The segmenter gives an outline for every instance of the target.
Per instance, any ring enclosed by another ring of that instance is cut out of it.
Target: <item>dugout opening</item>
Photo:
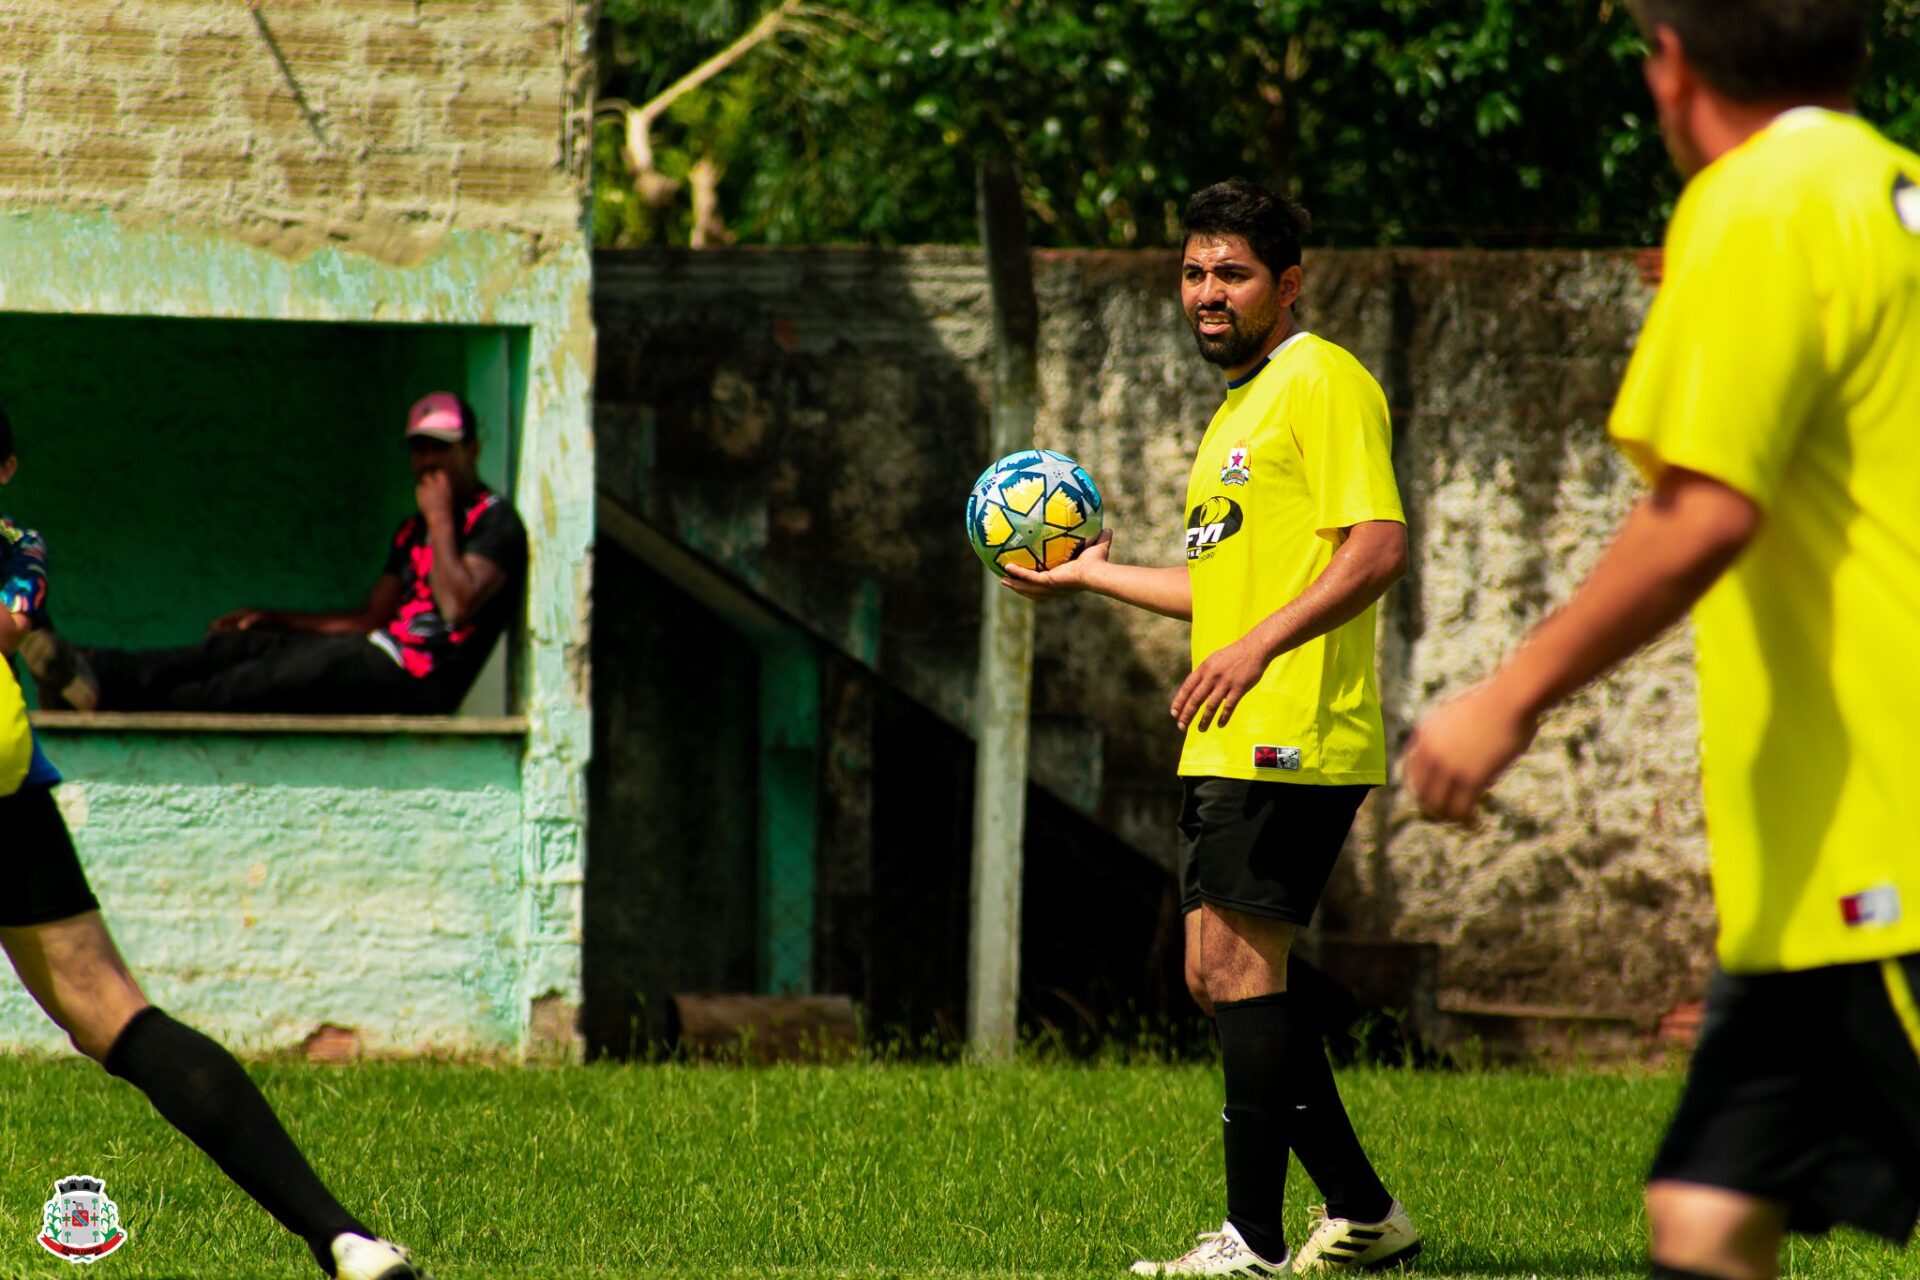
[[[0,313],[0,398],[13,422],[21,469],[0,495],[0,508],[46,537],[51,571],[50,612],[57,628],[80,643],[138,648],[192,644],[215,616],[244,605],[316,611],[358,605],[380,572],[394,527],[415,505],[402,437],[406,409],[418,396],[440,388],[464,393],[479,415],[481,479],[513,497],[526,382],[528,330],[503,326],[394,325]],[[518,710],[515,672],[525,624],[515,624],[496,648],[460,710],[461,716],[500,717]]]

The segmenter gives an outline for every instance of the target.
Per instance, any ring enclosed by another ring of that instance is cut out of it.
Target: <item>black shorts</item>
[[[1180,819],[1182,912],[1192,912],[1205,902],[1259,916],[1303,925],[1309,922],[1364,797],[1371,788],[1366,785],[1319,785],[1211,777],[1183,777],[1184,796]]]
[[[1717,975],[1709,991],[1704,1022],[1680,1105],[1652,1167],[1650,1178],[1713,1186],[1784,1204],[1791,1230],[1816,1234],[1844,1222],[1899,1243],[1908,1239],[1920,1214],[1920,1013],[1912,1002],[1920,987],[1919,954],[1891,960],[1758,975]]]
[[[50,787],[37,786],[0,798],[0,927],[41,925],[98,909],[69,834]]]

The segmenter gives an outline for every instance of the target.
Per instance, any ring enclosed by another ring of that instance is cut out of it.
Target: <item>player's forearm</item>
[[[1331,557],[1327,566],[1300,595],[1256,625],[1247,637],[1271,660],[1311,640],[1335,630],[1366,612],[1405,571],[1407,560],[1404,526],[1380,521],[1386,527],[1360,534],[1351,533]]]
[[[478,586],[473,574],[465,563],[450,525],[436,525],[430,528],[429,537],[434,552],[432,566],[428,576],[428,585],[441,618],[450,630],[458,630],[470,621],[475,608]]]
[[[1152,567],[1102,562],[1089,566],[1086,589],[1120,602],[1168,617],[1190,621],[1192,614],[1192,597],[1189,571],[1184,567]]]
[[[1545,620],[1495,674],[1494,681],[1524,714],[1537,718],[1650,642],[1680,620],[1735,560],[1757,531],[1761,514],[1750,500],[1721,484],[1693,474],[1669,471],[1653,493],[1637,504],[1589,577],[1567,604]]]

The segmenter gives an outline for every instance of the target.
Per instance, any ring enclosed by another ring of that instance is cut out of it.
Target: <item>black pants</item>
[[[91,648],[83,651],[99,684],[102,711],[194,711],[313,714],[451,714],[457,707],[465,690],[451,681],[412,677],[363,634],[328,635],[261,629],[211,635],[196,645],[175,649],[136,651]]]

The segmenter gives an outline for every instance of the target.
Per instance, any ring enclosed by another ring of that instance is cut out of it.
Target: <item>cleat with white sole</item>
[[[1147,1277],[1231,1276],[1264,1277],[1284,1277],[1292,1274],[1291,1261],[1284,1257],[1277,1262],[1266,1260],[1249,1247],[1231,1222],[1225,1222],[1219,1231],[1200,1234],[1197,1246],[1181,1257],[1167,1261],[1136,1260],[1130,1267],[1131,1274]]]
[[[1350,1219],[1327,1217],[1324,1205],[1313,1208],[1309,1234],[1294,1257],[1294,1272],[1302,1275],[1375,1270],[1410,1261],[1420,1250],[1423,1243],[1404,1207],[1395,1199],[1386,1218],[1378,1222],[1357,1222]]]
[[[334,1261],[334,1280],[425,1280],[424,1273],[415,1267],[407,1250],[390,1242],[349,1233],[344,1233],[333,1238],[329,1247]]]

